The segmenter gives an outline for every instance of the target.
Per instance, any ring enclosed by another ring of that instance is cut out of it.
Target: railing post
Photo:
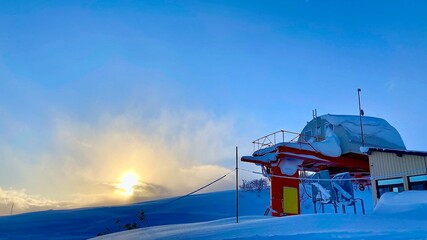
[[[274,133],[274,143],[273,143],[275,146],[276,142],[276,133]]]
[[[282,142],[284,142],[284,137],[285,133],[282,129]]]

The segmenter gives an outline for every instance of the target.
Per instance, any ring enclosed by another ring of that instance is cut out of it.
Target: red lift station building
[[[382,148],[406,150],[405,146],[401,137],[397,130],[386,121],[381,118],[362,116],[363,136],[361,132],[361,121],[360,116],[328,114],[313,118],[300,133],[281,130],[253,141],[254,149],[252,156],[242,156],[241,161],[255,164],[261,167],[264,176],[269,177],[271,184],[271,192],[270,207],[272,216],[300,215],[299,201],[300,197],[299,183],[300,171],[318,172],[322,170],[328,170],[332,176],[339,173],[348,172],[355,178],[370,177],[368,154],[362,152],[364,145],[373,148]],[[370,182],[366,181],[359,181],[361,188]]]

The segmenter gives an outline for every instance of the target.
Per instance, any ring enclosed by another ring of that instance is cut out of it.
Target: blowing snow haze
[[[427,150],[425,113],[421,104],[427,101],[427,19],[426,15],[427,5],[424,1],[386,1],[328,2],[302,1],[169,2],[113,1],[31,2],[0,1],[0,216],[38,210],[122,204],[183,194],[191,191],[223,175],[234,168],[234,148],[238,145],[241,155],[253,153],[251,143],[254,139],[280,129],[299,132],[310,118],[312,109],[317,108],[320,114],[337,114],[354,115],[358,113],[356,89],[362,88],[362,106],[366,115],[384,118],[399,131],[408,149]],[[234,188],[232,176],[206,190],[211,191]],[[250,164],[244,164],[245,169],[258,169]],[[254,176],[242,174],[241,179],[250,179]]]

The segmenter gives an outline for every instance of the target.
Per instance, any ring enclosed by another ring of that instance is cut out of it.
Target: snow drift
[[[422,220],[426,221],[426,229],[427,227],[427,191],[422,190],[420,191],[406,191],[398,193],[392,192],[384,193],[381,197],[374,210],[374,214],[387,215],[398,215],[402,218],[409,218]]]

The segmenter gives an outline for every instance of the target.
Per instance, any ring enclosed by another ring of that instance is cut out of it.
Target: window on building
[[[395,178],[391,179],[377,180],[377,197],[380,198],[384,193],[389,192],[400,192],[404,191],[403,179],[401,178]]]
[[[412,176],[408,177],[409,187],[410,190],[427,190],[427,175],[418,175],[416,176]]]

